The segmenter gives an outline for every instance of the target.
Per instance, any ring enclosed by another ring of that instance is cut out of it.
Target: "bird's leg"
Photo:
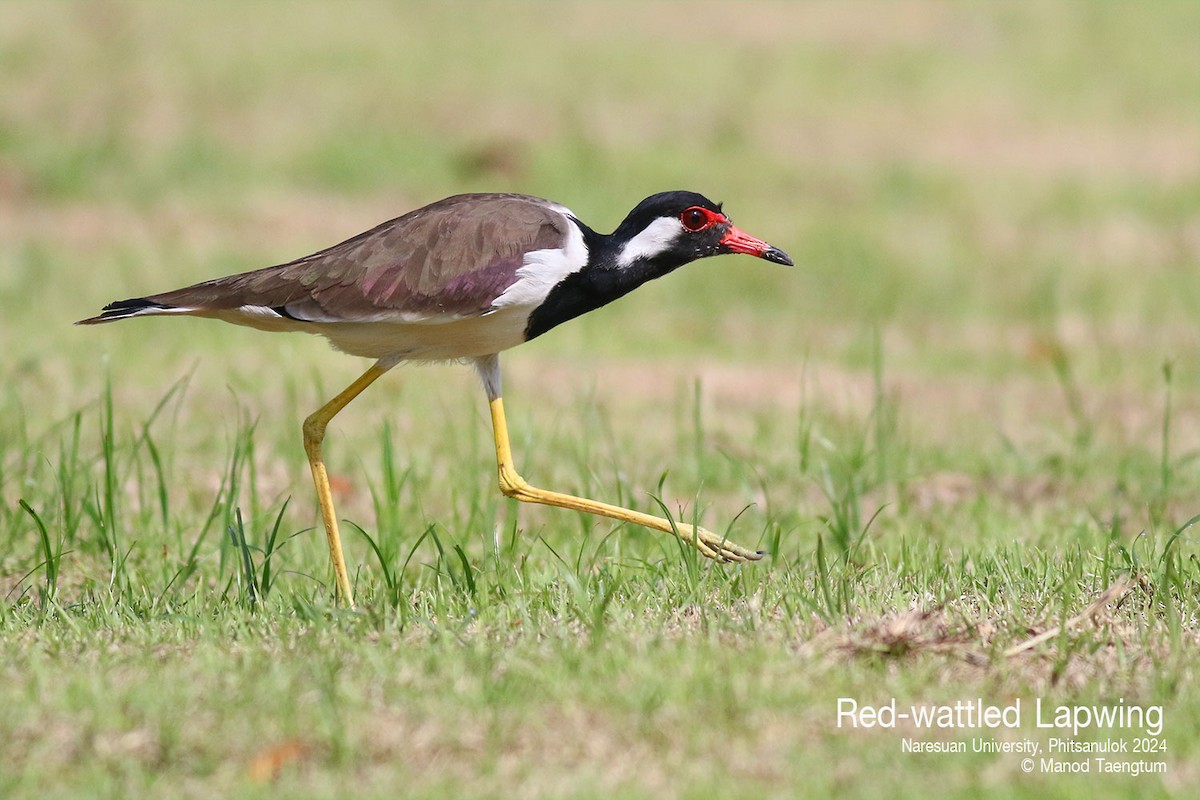
[[[352,590],[349,582],[329,480],[322,454],[322,445],[327,425],[334,416],[391,367],[381,362],[374,365],[343,391],[307,418],[303,424],[303,435],[304,445],[310,466],[327,537],[334,574],[337,600],[349,607],[353,606]]]
[[[703,528],[673,521],[597,501],[533,487],[521,477],[514,466],[502,398],[497,390],[485,377],[489,395],[489,401],[495,440],[500,489],[506,495],[522,501],[561,507],[612,518],[674,535],[694,546],[706,557],[723,561],[754,561],[762,558],[763,552],[747,549]]]

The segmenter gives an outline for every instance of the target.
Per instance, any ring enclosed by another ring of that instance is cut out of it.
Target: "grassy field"
[[[0,682],[0,797],[1193,797],[1200,788],[1200,549],[1192,520],[1200,509],[1200,6],[1192,2],[804,3],[42,3],[8,0],[0,11]],[[647,193],[686,187],[723,201],[738,225],[790,252],[795,270],[731,256],[699,263],[505,356],[506,398],[519,468],[536,484],[698,521],[769,553],[757,566],[714,565],[659,535],[553,509],[518,506],[498,493],[484,396],[470,370],[454,365],[396,369],[334,421],[327,445],[359,608],[337,610],[300,438],[300,421],[367,366],[308,336],[274,336],[198,320],[139,320],[92,330],[70,326],[108,302],[299,257],[443,195],[472,190],[523,191],[556,199],[608,231]],[[978,703],[1022,711],[1017,725],[853,727],[838,705],[890,706]],[[1062,738],[1157,748],[1104,762],[1162,764],[1163,774],[1104,774],[1092,756],[1045,752]],[[1059,708],[1162,709],[1163,724],[1037,727]],[[1020,753],[972,753],[978,741],[1040,746],[1029,773]],[[905,742],[967,745],[967,753],[904,752]],[[1054,775],[1049,761],[1092,771]]]

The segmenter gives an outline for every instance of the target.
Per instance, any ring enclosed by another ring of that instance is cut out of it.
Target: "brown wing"
[[[266,307],[293,318],[310,321],[349,321],[398,316],[410,321],[482,314],[490,309],[493,301],[518,279],[516,274],[528,252],[564,246],[570,223],[565,214],[545,200],[514,194],[457,195],[418,209],[332,247],[289,263],[217,279],[143,299],[159,306],[207,310],[230,309],[248,305]]]

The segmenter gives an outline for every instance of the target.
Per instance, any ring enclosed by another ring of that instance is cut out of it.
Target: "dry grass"
[[[448,4],[180,5],[111,0],[80,5],[8,3],[0,30],[0,335],[10,352],[0,375],[0,657],[0,796],[754,796],[1191,797],[1200,781],[1195,671],[1200,589],[1191,519],[1200,487],[1200,340],[1196,334],[1200,162],[1195,4],[854,2],[672,3]],[[360,612],[332,609],[298,422],[363,368],[314,340],[159,319],[85,332],[68,324],[112,300],[291,259],[450,192],[505,188],[557,198],[603,229],[641,195],[678,185],[721,198],[741,226],[784,247],[801,265],[793,271],[719,258],[700,263],[506,356],[506,396],[521,468],[537,483],[699,518],[771,553],[759,567],[712,568],[660,537],[500,500],[478,381],[457,365],[397,370],[336,421],[328,447],[340,511],[380,547],[346,526]],[[898,759],[899,732],[837,730],[836,701],[1040,698],[1066,703],[1155,702],[1167,706],[1168,775],[1069,781],[1022,773],[1012,758]],[[251,592],[245,557],[263,578],[268,532],[279,518],[282,545],[270,555],[274,585]],[[228,534],[240,510],[249,547],[240,553]]]

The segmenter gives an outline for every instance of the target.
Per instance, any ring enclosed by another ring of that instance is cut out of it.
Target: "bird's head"
[[[652,263],[669,270],[703,257],[728,253],[743,253],[788,266],[794,265],[791,258],[783,251],[738,229],[716,203],[697,193],[684,191],[672,191],[651,195],[636,206],[611,236],[617,246],[616,261],[617,268],[628,267],[638,263]]]

